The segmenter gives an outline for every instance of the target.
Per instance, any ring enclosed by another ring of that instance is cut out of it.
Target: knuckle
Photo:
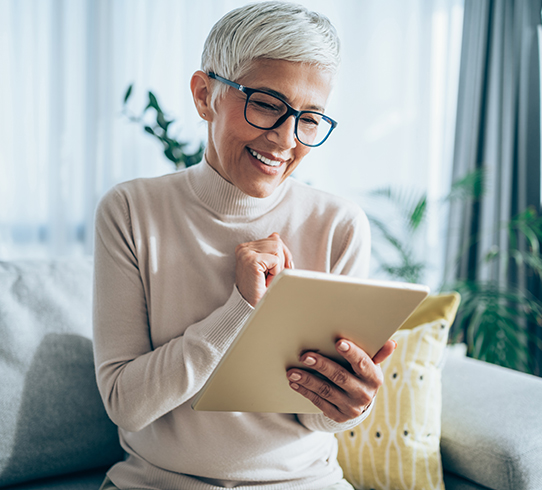
[[[331,395],[333,390],[329,384],[324,382],[319,386],[317,391],[319,396],[323,398],[329,398]]]
[[[352,403],[351,408],[361,408],[361,410],[370,403],[373,397],[371,393],[370,393],[364,388],[357,390],[356,393],[351,395],[351,399]]]
[[[350,419],[359,417],[363,412],[364,410],[364,406],[361,406],[358,405],[354,406],[350,406],[348,415],[350,416]]]
[[[345,370],[341,369],[336,369],[330,376],[331,381],[334,383],[339,386],[344,386],[347,382],[349,378],[348,374]]]
[[[365,355],[366,356],[362,356],[358,362],[359,370],[360,368],[361,372],[366,372],[370,367],[370,361],[371,363],[369,356]]]
[[[242,243],[238,245],[237,245],[235,249],[235,254],[238,256],[247,254],[249,252],[249,248],[247,243]]]
[[[376,392],[372,395],[368,393],[364,392],[362,398],[361,396],[360,403],[362,407],[364,407],[368,405],[376,394]]]
[[[311,394],[310,399],[315,406],[323,411],[324,405],[324,401],[322,398],[311,392]]]

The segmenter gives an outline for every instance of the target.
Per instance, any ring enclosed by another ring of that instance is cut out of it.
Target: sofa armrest
[[[443,369],[442,389],[443,393],[441,450],[444,469],[494,490],[533,490],[542,488],[542,379],[515,371],[465,357],[449,356]]]

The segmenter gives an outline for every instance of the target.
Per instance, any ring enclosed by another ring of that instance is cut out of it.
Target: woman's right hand
[[[255,307],[264,294],[266,290],[273,278],[286,268],[294,268],[294,265],[291,253],[280,237],[278,233],[272,233],[269,237],[255,241],[240,244],[236,248],[236,284],[239,291],[246,301]]]

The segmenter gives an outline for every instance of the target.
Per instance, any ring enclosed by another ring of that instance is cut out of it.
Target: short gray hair
[[[336,30],[327,17],[297,4],[278,1],[267,1],[247,5],[233,10],[222,17],[212,28],[205,42],[202,55],[201,70],[207,73],[212,72],[231,80],[237,80],[249,72],[252,62],[260,58],[281,60],[313,64],[335,76],[340,63],[340,43]],[[227,86],[220,83],[213,91],[212,104],[226,92]]]

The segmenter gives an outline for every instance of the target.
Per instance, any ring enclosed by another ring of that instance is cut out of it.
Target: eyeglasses
[[[297,140],[305,146],[316,147],[324,143],[338,123],[324,114],[313,111],[298,111],[293,108],[281,98],[264,91],[249,88],[219,76],[214,73],[210,72],[209,77],[226,84],[246,94],[246,99],[244,112],[245,120],[254,127],[264,130],[269,130],[277,128],[293,115],[295,119],[295,126],[294,133]]]

